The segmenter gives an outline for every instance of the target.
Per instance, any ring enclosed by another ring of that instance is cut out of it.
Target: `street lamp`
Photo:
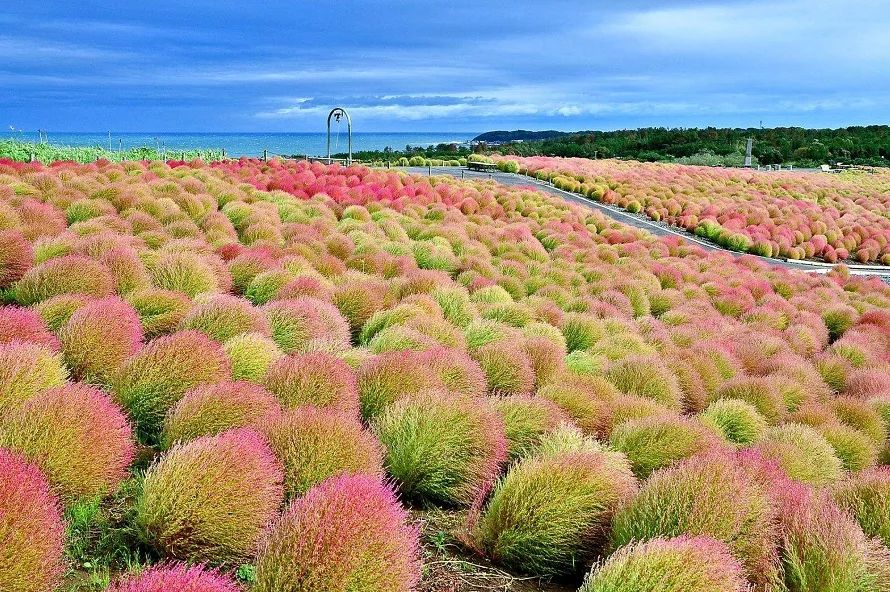
[[[348,132],[348,151],[347,166],[351,165],[352,161],[352,134],[351,119],[347,111],[343,108],[339,107],[335,107],[329,114],[327,120],[327,155],[328,163],[331,164],[331,119],[334,118],[339,124],[341,117],[345,116],[347,122]]]

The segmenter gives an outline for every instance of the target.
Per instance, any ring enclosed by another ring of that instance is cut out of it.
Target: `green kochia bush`
[[[335,409],[306,406],[285,411],[282,415],[267,422],[263,430],[271,448],[284,466],[285,493],[288,498],[298,497],[315,485],[330,477],[343,473],[382,476],[382,448],[376,438],[363,428],[356,415]]]
[[[643,480],[654,471],[671,463],[691,456],[699,452],[718,447],[719,441],[715,433],[707,427],[695,420],[676,415],[663,414],[629,421],[617,425],[612,431],[609,441],[613,448],[625,454],[631,462],[634,474]]]
[[[524,456],[535,447],[544,435],[557,428],[560,424],[570,421],[568,415],[555,403],[543,397],[524,395],[515,395],[504,397],[497,397],[492,402],[493,406],[499,413],[504,421],[505,427],[505,433],[508,443],[508,453],[511,460],[515,460]]]
[[[281,412],[281,408],[276,397],[261,386],[245,381],[225,381],[200,385],[186,392],[183,396],[169,411],[164,420],[160,441],[162,448],[168,448],[176,442],[187,442],[202,436],[216,435],[230,429],[240,427],[256,426],[265,421],[276,418]]]
[[[186,391],[200,384],[217,381],[229,378],[231,373],[230,363],[221,346],[202,333],[194,331],[186,331],[155,339],[127,361],[120,371],[113,387],[116,398],[128,412],[135,423],[140,440],[152,442],[157,438],[160,427],[166,413],[182,396]]]
[[[733,553],[744,565],[749,578],[760,585],[769,585],[777,580],[777,533],[775,525],[775,512],[768,495],[768,491],[733,454],[721,453],[696,456],[654,473],[644,484],[639,493],[631,502],[616,513],[612,524],[611,549],[617,549],[628,544],[663,537],[705,535],[728,544]]]
[[[724,543],[705,536],[683,536],[671,539],[657,538],[644,543],[632,544],[620,549],[592,571],[579,592],[748,592],[749,586],[742,567]]]
[[[135,505],[137,527],[143,540],[164,556],[194,562],[205,562],[222,565],[238,565],[251,557],[264,527],[276,514],[283,498],[283,474],[281,466],[261,436],[253,430],[242,428],[176,445],[153,464],[146,474],[142,488]]]
[[[768,429],[764,439],[757,443],[756,448],[766,457],[776,460],[784,471],[793,479],[816,486],[825,485],[840,479],[843,467],[830,443],[814,429],[805,425],[790,423]]]
[[[833,490],[833,497],[839,506],[851,514],[859,523],[865,533],[871,537],[878,537],[885,545],[890,546],[890,467],[881,466],[859,472],[851,475],[845,480],[835,486]]]
[[[0,344],[0,415],[18,407],[31,398],[49,389],[64,384],[67,378],[67,372],[61,361],[61,356],[40,345],[18,342]]]
[[[410,499],[456,506],[469,506],[493,484],[506,458],[507,446],[503,423],[498,414],[484,403],[436,393],[401,399],[389,407],[373,421],[376,434],[386,449],[385,466],[390,475],[395,479],[402,494]]]
[[[737,445],[749,445],[760,439],[768,428],[765,418],[750,403],[736,399],[720,399],[710,404],[701,414],[702,421],[715,427],[726,440]]]
[[[479,517],[472,534],[474,545],[494,561],[514,570],[539,576],[550,576],[576,572],[587,565],[599,550],[607,532],[610,519],[617,506],[631,496],[637,487],[626,458],[616,454],[582,449],[531,456],[518,462],[497,485],[489,502]]]
[[[259,333],[247,333],[234,336],[223,344],[223,348],[231,360],[232,368],[232,378],[236,380],[248,380],[256,382],[260,382],[273,362],[284,356],[284,354],[272,339]]]

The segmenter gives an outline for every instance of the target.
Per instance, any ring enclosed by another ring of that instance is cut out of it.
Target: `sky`
[[[350,110],[355,131],[415,131],[480,132],[498,129],[617,129],[650,126],[830,127],[890,123],[890,13],[885,0],[825,1],[774,0],[673,2],[596,0],[403,2],[236,1],[137,1],[5,0],[0,3],[0,129],[71,131],[227,132],[323,131],[328,110],[339,105]]]

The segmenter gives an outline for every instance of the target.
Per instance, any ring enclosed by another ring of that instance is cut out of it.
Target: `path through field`
[[[406,167],[402,169],[412,174],[425,175],[448,175],[460,178],[473,179],[489,179],[508,186],[528,186],[560,197],[568,201],[599,211],[617,221],[635,228],[641,229],[657,236],[677,236],[694,243],[709,251],[723,251],[738,257],[744,254],[726,249],[683,230],[649,220],[642,215],[631,213],[617,207],[597,202],[576,194],[556,188],[551,185],[523,175],[498,171],[490,172],[471,171],[463,167]],[[769,264],[811,273],[827,273],[833,265],[819,262],[793,261],[757,256]],[[890,267],[879,265],[859,265],[849,264],[849,269],[853,275],[875,275],[890,284]]]

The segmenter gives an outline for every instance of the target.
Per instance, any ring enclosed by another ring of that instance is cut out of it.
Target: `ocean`
[[[261,156],[265,149],[270,155],[299,155],[326,156],[326,133],[309,132],[303,133],[154,133],[142,132],[116,133],[112,131],[110,145],[113,150],[146,146],[171,151],[189,149],[225,149],[229,156]],[[396,150],[404,150],[406,146],[421,147],[443,143],[467,143],[477,134],[455,132],[362,132],[353,134],[353,152],[364,150],[382,150],[388,146]],[[71,146],[94,146],[109,147],[109,132],[74,133],[49,131],[47,135],[50,143]],[[338,136],[332,129],[331,140],[331,153],[347,152],[348,143],[345,128]],[[0,136],[36,142],[40,140],[37,132],[8,132]]]

